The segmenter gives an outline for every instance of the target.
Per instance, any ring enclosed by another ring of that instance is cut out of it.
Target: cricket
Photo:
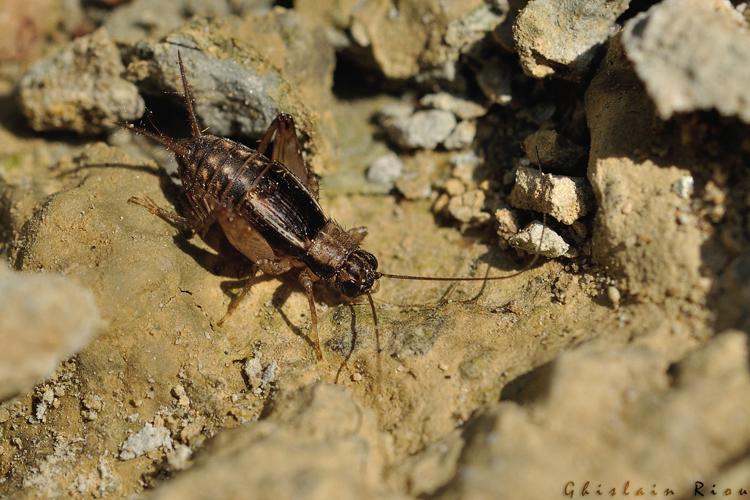
[[[295,271],[308,300],[311,318],[310,335],[318,362],[324,358],[320,343],[313,285],[319,281],[331,284],[347,302],[365,296],[369,304],[378,338],[379,334],[376,307],[371,293],[380,278],[432,281],[487,281],[507,279],[518,275],[535,262],[536,257],[521,270],[505,276],[469,277],[439,277],[396,274],[379,271],[377,257],[360,247],[368,232],[362,225],[346,230],[325,214],[319,203],[319,187],[317,177],[304,162],[292,115],[281,113],[274,119],[261,139],[256,150],[233,140],[202,133],[194,109],[194,101],[180,52],[178,62],[183,89],[182,95],[190,123],[191,137],[179,140],[129,123],[123,124],[126,128],[155,140],[175,155],[188,213],[183,215],[159,206],[151,198],[131,197],[130,202],[140,205],[181,231],[205,237],[216,224],[230,244],[253,263],[250,278],[259,271],[267,275],[276,276]],[[253,284],[251,279],[233,299],[219,324],[223,323],[236,309]]]

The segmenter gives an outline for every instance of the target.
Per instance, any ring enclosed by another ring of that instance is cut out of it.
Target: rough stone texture
[[[525,7],[529,0],[507,0],[508,9],[505,19],[499,24],[495,28],[492,34],[493,40],[498,43],[503,50],[509,53],[516,53],[516,48],[513,36],[513,27],[520,11]]]
[[[60,52],[36,64],[24,75],[19,84],[19,93],[21,107],[32,128],[37,131],[68,130],[80,133],[96,133],[114,128],[119,121],[136,119],[143,114],[145,105],[135,86],[121,77],[125,69],[122,64],[118,51],[105,29],[100,29],[90,35],[78,39]]]
[[[393,187],[394,183],[401,175],[403,171],[403,164],[400,158],[395,153],[390,153],[377,158],[373,161],[368,168],[366,175],[369,182],[389,187]]]
[[[565,224],[569,225],[589,213],[593,206],[593,201],[590,189],[585,179],[581,178],[561,176],[541,173],[535,168],[519,166],[516,172],[515,184],[509,198],[509,203],[516,208],[529,209],[548,214]]]
[[[643,89],[622,51],[622,47],[616,40],[586,94],[587,117],[591,135],[588,176],[597,201],[597,213],[593,239],[593,257],[599,264],[607,266],[618,274],[623,289],[639,297],[660,300],[667,292],[672,295],[697,298],[706,292],[705,285],[701,285],[702,247],[708,236],[695,224],[680,224],[676,215],[684,202],[672,189],[672,184],[689,174],[688,165],[698,169],[702,159],[693,159],[686,165],[684,160],[674,156],[672,160],[653,154],[644,158],[642,146],[664,138],[668,134],[659,127],[654,106],[643,98]]]
[[[313,113],[307,103],[314,102],[323,110],[327,108],[333,74],[334,54],[322,31],[312,26],[294,12],[281,9],[266,15],[219,21],[197,19],[169,35],[164,42],[146,42],[138,44],[128,67],[129,74],[145,92],[163,96],[166,91],[181,105],[182,86],[176,54],[180,50],[196,103],[195,110],[201,124],[216,135],[260,138],[276,115],[282,111],[294,115],[305,149],[315,148],[320,156],[312,155],[314,167],[318,173],[332,167],[325,157],[331,148],[326,138],[335,137],[329,117],[324,111]]]
[[[157,39],[175,29],[192,16],[225,17],[230,14],[246,14],[253,13],[258,14],[269,11],[273,2],[268,0],[244,0],[240,1],[226,0],[172,0],[168,2],[154,2],[150,0],[132,0],[115,10],[112,15],[108,16],[104,25],[115,40],[121,43],[135,43],[146,38]]]
[[[514,28],[514,37],[521,64],[526,73],[537,78],[544,78],[552,75],[575,80],[582,78],[590,68],[599,48],[616,30],[616,20],[628,7],[630,0],[531,0],[518,15]]]
[[[491,215],[485,211],[485,193],[480,190],[473,190],[453,197],[450,201],[447,207],[448,213],[457,220],[463,223],[477,223],[481,224],[490,220]]]
[[[554,130],[542,130],[534,133],[526,137],[523,142],[523,146],[528,158],[536,165],[540,165],[544,168],[549,166],[560,167],[564,169],[572,169],[585,160],[587,152],[585,148],[574,143]]]
[[[534,221],[514,235],[508,239],[508,243],[513,247],[517,249],[533,255],[540,255],[549,258],[555,258],[564,256],[569,257],[574,257],[575,253],[567,242],[557,233],[552,229],[544,225],[540,222]]]
[[[721,335],[677,365],[675,380],[671,380],[667,371],[673,354],[646,344],[621,348],[587,346],[565,354],[551,364],[532,373],[523,381],[512,401],[501,402],[469,424],[456,475],[442,493],[441,498],[494,498],[500,486],[519,498],[546,499],[561,496],[566,485],[576,488],[576,497],[586,480],[591,481],[590,492],[600,483],[606,496],[612,487],[620,495],[625,481],[629,481],[631,496],[642,487],[648,496],[655,482],[659,493],[670,487],[678,497],[692,496],[694,481],[713,476],[716,466],[742,454],[750,444],[750,413],[742,398],[750,397],[750,375],[747,364],[748,349],[745,335],[737,331]],[[721,427],[733,429],[730,434],[718,431]],[[695,401],[708,401],[712,404],[695,405]]]
[[[378,452],[383,445],[377,432],[375,415],[355,402],[347,390],[338,386],[317,384],[306,387],[298,394],[282,395],[274,406],[273,413],[263,422],[224,433],[208,445],[196,459],[192,469],[155,491],[149,498],[160,499],[185,499],[232,498],[244,496],[251,491],[256,498],[297,498],[316,499],[339,498],[394,498],[395,492],[388,492],[380,480],[383,464]]]
[[[432,150],[449,137],[457,123],[453,113],[441,110],[416,111],[412,116],[383,118],[382,123],[386,132],[391,140],[400,147],[406,149],[423,149]]]
[[[100,318],[94,297],[90,292],[63,276],[52,274],[26,274],[9,271],[4,265],[0,265],[0,339],[3,347],[0,351],[0,401],[25,393],[36,383],[51,375],[61,362],[82,349],[90,342],[100,325]]]
[[[517,213],[506,205],[503,205],[494,212],[495,220],[497,224],[497,232],[499,239],[499,245],[501,249],[506,250],[509,246],[509,239],[518,232],[520,227],[518,215]]]
[[[130,460],[138,457],[158,449],[172,450],[172,443],[169,430],[162,426],[155,427],[150,423],[146,423],[142,429],[130,435],[122,445],[118,457],[122,460]]]
[[[0,25],[4,28],[0,33],[0,77],[8,76],[17,77],[19,71],[24,63],[32,61],[42,53],[44,47],[51,41],[59,41],[64,37],[66,28],[74,28],[76,23],[81,21],[79,10],[80,6],[55,0],[5,0],[0,11]]]
[[[445,92],[440,93],[428,94],[422,97],[419,102],[423,106],[452,112],[458,118],[464,120],[479,118],[488,112],[486,107],[474,101],[455,96]]]
[[[747,23],[729,2],[722,0],[667,0],[630,20],[623,31],[622,40],[626,55],[634,64],[635,70],[652,98],[661,118],[666,119],[677,113],[714,109],[726,116],[736,116],[750,124],[750,100],[747,95],[747,86],[750,79],[750,31]]]
[[[379,0],[364,2],[326,2],[321,7],[321,2],[306,0],[298,2],[298,8],[309,16],[324,19],[337,31],[335,38],[351,35],[353,44],[369,55],[366,59],[371,59],[379,70],[387,77],[399,79],[414,77],[421,73],[436,70],[447,80],[456,79],[456,63],[460,56],[485,37],[505,18],[508,8],[506,2],[495,2],[494,6],[479,0],[449,3],[436,0],[412,0],[401,2],[396,6],[389,1]]]

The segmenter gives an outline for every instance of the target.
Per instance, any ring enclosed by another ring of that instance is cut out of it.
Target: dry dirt
[[[573,2],[467,2],[461,8],[414,0],[397,9],[388,2],[296,2],[295,10],[270,9],[270,2],[188,1],[197,17],[141,34],[122,8],[91,1],[75,8],[81,23],[60,23],[75,1],[49,10],[49,20],[34,21],[44,39],[17,48],[18,38],[0,39],[0,95],[0,250],[11,271],[0,268],[0,296],[2,317],[0,337],[8,354],[0,358],[0,498],[554,498],[592,495],[623,496],[641,491],[651,497],[691,497],[697,480],[733,496],[750,487],[750,354],[747,341],[750,297],[750,189],[747,102],[681,101],[676,116],[663,116],[664,74],[651,82],[641,51],[635,68],[631,55],[650,32],[636,25],[672,12],[675,0],[665,0],[647,11],[624,0],[583,15]],[[377,329],[366,301],[347,304],[325,283],[316,288],[324,361],[316,361],[310,338],[308,302],[293,277],[261,279],[226,323],[218,324],[249,268],[245,259],[218,254],[200,238],[190,239],[127,199],[147,195],[164,207],[175,203],[174,161],[160,147],[111,126],[118,112],[67,117],[76,110],[37,92],[24,104],[21,77],[40,57],[48,57],[43,77],[65,89],[71,78],[64,54],[76,36],[109,36],[95,27],[119,24],[104,56],[84,51],[74,57],[115,58],[96,62],[123,70],[116,86],[93,85],[103,95],[134,84],[166,133],[185,134],[175,57],[178,45],[185,56],[203,124],[251,144],[273,113],[284,109],[297,117],[306,156],[321,176],[321,204],[343,227],[368,226],[364,247],[377,256],[382,271],[432,276],[515,275],[506,280],[457,284],[382,279],[376,295]],[[443,105],[477,135],[459,150],[430,136],[430,126],[409,130],[427,148],[389,141],[381,116],[408,121],[439,100],[419,98],[439,91],[476,102]],[[574,184],[588,205],[571,216],[556,198],[520,201],[511,195],[518,173],[535,174],[533,158],[543,158],[555,176],[547,181]],[[513,235],[531,221],[542,222],[571,247],[567,257],[533,260],[508,246]],[[717,0],[707,13],[740,44],[749,43],[748,9]],[[396,152],[404,167],[394,186],[370,183],[364,171],[375,159]],[[721,78],[702,67],[700,86],[738,89],[748,67],[733,73],[720,63]],[[490,72],[512,98],[499,100],[478,82]],[[55,123],[54,130],[32,130],[29,106]],[[696,61],[677,51],[657,55],[682,69]],[[0,15],[25,15],[28,6],[13,2],[0,6]],[[77,125],[61,132],[56,112]],[[567,33],[548,19],[568,18]],[[596,41],[586,31],[593,18],[597,24]],[[586,32],[558,54],[557,45]],[[525,47],[529,34],[547,39]],[[540,155],[538,141],[554,137]]]

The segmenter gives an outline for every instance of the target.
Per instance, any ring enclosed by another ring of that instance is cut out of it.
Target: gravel
[[[560,235],[550,228],[545,226],[540,222],[534,221],[514,235],[508,241],[510,245],[519,250],[522,250],[530,254],[543,256],[548,258],[569,257],[573,257],[575,253],[567,242]]]
[[[456,126],[456,119],[453,113],[442,110],[425,110],[416,112],[410,116],[403,116],[391,117],[383,119],[383,125],[388,136],[395,144],[404,149],[420,149],[433,150],[449,136]]]
[[[587,214],[593,206],[593,195],[585,178],[571,177],[540,173],[537,169],[520,166],[516,172],[516,182],[510,195],[509,202],[513,207],[533,210],[551,215],[564,224],[569,225]]]
[[[98,133],[115,128],[118,122],[136,119],[144,113],[145,105],[136,86],[122,78],[125,69],[120,59],[119,52],[106,30],[100,29],[93,33],[75,40],[60,52],[42,60],[30,68],[20,81],[19,90],[21,108],[31,127],[37,131],[48,131],[63,130],[86,134]]]
[[[477,118],[483,116],[487,111],[486,107],[476,102],[444,92],[429,94],[422,97],[419,102],[421,106],[436,109],[452,112],[458,119],[467,120]]]
[[[469,147],[473,142],[475,138],[477,130],[476,123],[473,121],[466,120],[458,123],[457,125],[448,137],[443,142],[445,148],[451,150],[463,149]]]
[[[155,426],[150,423],[146,423],[142,429],[135,433],[129,436],[121,446],[119,457],[122,460],[130,460],[146,454],[154,450],[161,448],[171,450],[173,446],[172,440],[168,429],[161,426]]]
[[[375,159],[369,166],[366,173],[366,177],[369,182],[391,188],[396,180],[402,175],[404,166],[397,154],[393,153],[388,153]]]

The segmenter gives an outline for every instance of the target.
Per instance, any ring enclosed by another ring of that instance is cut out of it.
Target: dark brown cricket
[[[366,294],[377,327],[377,319],[371,292],[376,281],[381,277],[424,280],[459,281],[506,279],[518,274],[487,278],[447,278],[390,274],[377,271],[378,262],[374,255],[359,247],[367,232],[364,226],[346,230],[326,216],[318,202],[318,180],[303,161],[292,116],[279,114],[271,124],[255,150],[232,140],[202,133],[195,115],[192,93],[186,77],[182,60],[178,51],[178,60],[191,130],[191,138],[176,139],[127,124],[128,128],[155,140],[174,153],[188,209],[184,215],[159,207],[151,199],[134,197],[130,199],[179,229],[205,237],[217,224],[231,245],[254,263],[251,278],[258,270],[270,275],[279,275],[294,269],[299,270],[298,278],[307,296],[311,314],[311,335],[319,361],[322,357],[317,328],[317,319],[313,286],[316,281],[329,282],[349,300]],[[253,283],[250,279],[245,288],[233,299],[223,320],[233,311]]]
[[[161,134],[155,134],[128,124],[129,128],[156,140],[174,153],[179,167],[178,172],[189,209],[184,215],[159,207],[149,198],[130,198],[179,229],[195,233],[204,238],[214,224],[218,224],[229,242],[240,252],[254,263],[253,275],[258,270],[271,275],[279,275],[296,268],[300,270],[298,278],[307,295],[311,313],[311,336],[315,344],[317,359],[322,359],[318,336],[313,283],[322,280],[332,283],[345,297],[355,298],[370,292],[379,276],[377,258],[358,246],[367,233],[365,228],[355,228],[348,231],[326,216],[318,202],[318,180],[307,167],[302,157],[292,116],[279,114],[268,128],[256,150],[229,139],[201,133],[194,111],[192,94],[186,78],[182,61],[178,54],[186,107],[188,111],[192,134],[190,138],[174,139]],[[231,304],[228,314],[238,305],[236,300]]]

